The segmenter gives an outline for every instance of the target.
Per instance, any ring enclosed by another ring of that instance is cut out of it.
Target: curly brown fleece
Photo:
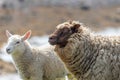
[[[83,25],[81,24],[82,25],[78,28],[78,32],[77,33],[73,33],[68,39],[68,43],[63,47],[62,48],[58,45],[56,43],[55,50],[58,55],[65,64],[69,71],[73,73],[78,80],[120,80],[120,36],[105,36],[97,35],[94,33],[93,33]],[[71,24],[72,23],[66,22],[61,24],[60,23],[58,30],[60,27],[60,25],[63,25],[67,23]],[[78,24],[80,22],[73,21],[72,24]]]

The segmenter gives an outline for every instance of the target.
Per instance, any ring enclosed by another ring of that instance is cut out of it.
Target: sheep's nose
[[[8,48],[6,48],[6,52],[8,52],[9,54],[10,49]]]
[[[49,38],[49,40],[52,40],[56,38],[56,36],[54,35],[50,35]]]
[[[50,40],[53,40],[55,38],[53,37],[49,37]]]
[[[52,35],[50,36],[49,37],[49,43],[52,45],[56,44],[57,40],[57,37]]]

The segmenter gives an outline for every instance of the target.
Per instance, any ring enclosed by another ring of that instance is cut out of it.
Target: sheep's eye
[[[16,44],[19,44],[21,42],[17,41]]]
[[[64,32],[65,33],[69,32],[70,30],[69,29],[65,29]]]
[[[61,36],[65,33],[63,32],[61,32],[60,35]]]

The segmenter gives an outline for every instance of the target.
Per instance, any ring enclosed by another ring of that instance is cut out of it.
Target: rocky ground
[[[101,30],[107,27],[120,27],[120,6],[114,6],[112,7],[106,7],[97,9],[75,8],[53,7],[39,7],[31,8],[31,10],[25,11],[14,10],[2,9],[0,11],[0,37],[1,35],[0,41],[0,45],[3,46],[1,45],[7,41],[7,39],[5,34],[5,30],[8,30],[13,33],[22,34],[28,30],[31,29],[32,31],[32,36],[38,35],[37,36],[45,35],[49,35],[55,28],[58,24],[68,20],[78,20],[83,23],[87,25],[92,29],[96,31]],[[0,60],[0,74],[4,74],[10,72],[15,73],[13,72],[17,72],[16,71],[14,67],[11,63],[3,62],[5,61]]]

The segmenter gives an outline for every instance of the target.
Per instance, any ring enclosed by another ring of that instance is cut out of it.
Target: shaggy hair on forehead
[[[79,24],[83,24],[78,22],[80,21],[67,21],[69,22],[65,22],[63,23],[58,25],[57,28],[58,29],[66,27],[70,27],[76,25],[77,24],[81,25]]]
[[[71,22],[65,22],[61,24],[58,25],[56,31],[51,34],[49,38],[49,42],[51,45],[55,45],[55,50],[57,54],[61,59],[64,63],[69,71],[74,74],[77,79],[80,80],[120,80],[120,36],[108,36],[96,35],[96,34],[91,32],[86,26],[82,24],[77,21],[73,21]],[[67,31],[66,29],[67,26]]]

